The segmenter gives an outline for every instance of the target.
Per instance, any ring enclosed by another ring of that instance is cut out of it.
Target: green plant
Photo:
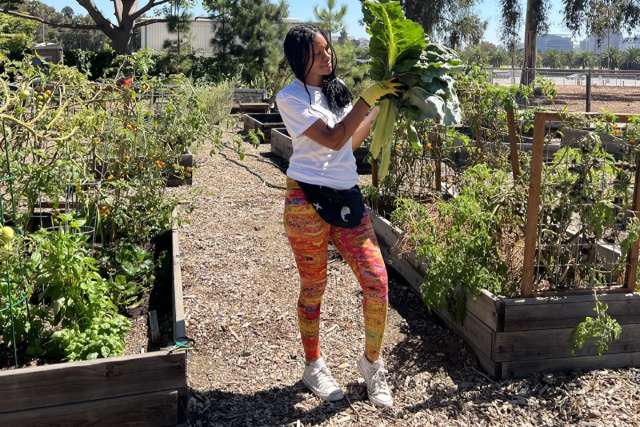
[[[511,273],[517,258],[510,258],[507,253],[514,244],[513,237],[521,226],[517,219],[518,210],[522,205],[522,193],[509,184],[509,175],[503,171],[492,169],[480,163],[464,172],[458,196],[448,201],[438,201],[433,209],[409,199],[399,199],[391,218],[407,232],[419,258],[426,263],[424,282],[420,288],[425,305],[434,308],[448,308],[461,321],[464,317],[467,297],[476,294],[482,289],[487,289],[497,295],[515,295],[515,286]]]
[[[104,272],[103,276],[108,277],[109,292],[110,298],[121,310],[133,308],[141,303],[141,299],[144,293],[149,291],[155,279],[154,272],[155,265],[152,254],[142,247],[128,242],[121,242],[105,253],[101,260],[101,268]]]
[[[596,353],[600,358],[607,351],[610,343],[621,338],[622,329],[619,323],[613,318],[607,314],[608,306],[599,300],[597,295],[594,290],[595,307],[594,308],[595,316],[586,318],[578,324],[571,334],[570,339],[573,354],[584,347],[589,341],[595,343]]]
[[[558,287],[579,286],[593,287],[615,283],[621,280],[625,262],[623,256],[615,262],[606,260],[598,249],[598,243],[619,228],[633,230],[636,220],[625,216],[624,212],[631,207],[628,191],[630,179],[625,168],[603,149],[599,135],[593,131],[580,138],[572,147],[565,147],[557,152],[545,175],[542,191],[542,205],[540,231],[539,271],[541,280]],[[621,244],[630,245],[628,238],[635,234],[631,232]]]
[[[13,292],[14,310],[2,310],[0,317],[0,335],[10,331],[16,338],[15,347],[23,349],[26,357],[59,357],[72,360],[120,354],[124,349],[123,339],[128,329],[129,321],[118,313],[116,307],[109,298],[107,281],[100,276],[95,259],[91,257],[86,244],[87,237],[82,231],[83,221],[64,215],[52,230],[40,230],[27,236],[13,255],[13,262],[6,262],[2,282],[4,291]]]
[[[368,31],[371,36],[370,48],[371,64],[371,75],[374,80],[381,81],[397,78],[406,88],[402,98],[385,98],[380,103],[380,112],[374,126],[371,148],[372,157],[376,159],[380,158],[380,178],[386,176],[390,163],[392,146],[391,141],[396,120],[400,113],[415,121],[430,119],[442,124],[456,124],[462,119],[454,86],[455,80],[449,75],[460,63],[453,51],[442,46],[427,42],[423,29],[420,25],[406,18],[399,2],[394,1],[384,2],[369,0],[363,3],[363,11]]]

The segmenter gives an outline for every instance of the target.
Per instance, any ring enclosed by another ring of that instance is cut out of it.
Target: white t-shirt
[[[326,147],[305,136],[304,132],[319,119],[323,120],[328,126],[332,127],[339,123],[353,106],[349,105],[338,114],[333,113],[329,108],[326,98],[320,87],[307,85],[308,93],[303,84],[300,80],[296,79],[277,94],[276,101],[279,111],[293,143],[293,153],[289,161],[287,176],[295,180],[311,184],[324,186],[336,189],[347,189],[357,185],[358,179],[355,158],[353,154],[351,138],[337,151]]]

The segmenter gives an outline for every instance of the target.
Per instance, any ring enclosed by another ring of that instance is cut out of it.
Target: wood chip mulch
[[[333,249],[330,254],[328,284],[323,305],[321,336],[323,356],[349,399],[335,404],[323,403],[307,391],[301,382],[304,360],[296,323],[298,274],[282,224],[283,202],[285,178],[282,167],[269,153],[269,144],[255,149],[247,144],[247,157],[241,162],[234,151],[227,149],[211,157],[207,146],[197,152],[194,185],[170,190],[180,199],[183,222],[180,238],[185,310],[188,335],[195,340],[195,347],[188,356],[189,424],[195,426],[356,426],[583,425],[640,425],[640,369],[603,370],[539,376],[527,379],[496,382],[485,376],[462,341],[425,310],[423,304],[402,279],[390,272],[390,313],[383,354],[395,400],[394,410],[378,410],[368,402],[363,381],[356,372],[355,361],[363,350],[363,329],[360,288],[353,274]]]

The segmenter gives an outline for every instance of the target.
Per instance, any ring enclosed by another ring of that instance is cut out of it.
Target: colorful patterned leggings
[[[386,269],[370,219],[366,213],[360,225],[353,228],[334,227],[324,222],[307,200],[295,181],[288,179],[284,216],[284,224],[296,261],[300,276],[301,285],[298,303],[298,312],[299,326],[306,359],[309,363],[320,356],[319,330],[320,320],[320,307],[327,280],[328,244],[329,238],[354,272],[364,293],[363,308],[365,328],[365,354],[370,361],[376,361],[379,356],[386,323],[388,299],[388,279]]]

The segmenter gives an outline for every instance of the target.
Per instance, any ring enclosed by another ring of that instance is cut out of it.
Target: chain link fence
[[[624,113],[631,114],[640,113],[640,70],[632,71],[597,69],[535,69],[536,78],[543,78],[553,83],[557,93],[553,101],[542,104],[553,109],[562,109],[566,107],[569,111],[604,112]],[[512,85],[520,83],[523,70],[512,68],[486,68],[491,83],[502,85]]]

